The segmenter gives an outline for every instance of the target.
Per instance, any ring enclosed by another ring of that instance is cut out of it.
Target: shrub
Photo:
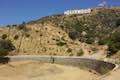
[[[114,54],[118,51],[120,50],[120,43],[114,43],[116,44],[112,43],[110,44],[109,45],[109,49],[107,49],[111,52],[108,53],[108,56],[110,56]]]
[[[20,30],[25,29],[25,25],[23,24],[22,24],[18,26],[19,31]]]
[[[3,48],[0,48],[0,56],[4,56],[8,55],[8,50]]]
[[[22,30],[26,32],[29,30],[26,26],[26,23],[24,22],[16,28],[20,29],[18,30]]]
[[[61,41],[56,44],[59,46],[63,46],[67,44],[68,43],[64,42]]]
[[[106,39],[102,40],[99,40],[98,43],[100,45],[105,45],[107,41]]]
[[[94,42],[95,40],[93,34],[89,33],[90,34],[85,35],[85,42],[89,44],[95,43]]]
[[[6,39],[7,38],[7,34],[3,34],[2,37],[2,39]]]
[[[94,43],[94,39],[86,39],[86,41],[84,41],[88,44],[90,44]]]
[[[77,32],[71,32],[70,31],[69,36],[72,40],[77,40],[75,39],[79,38],[79,33]]]
[[[16,35],[14,36],[14,40],[16,40],[20,37],[17,35]]]
[[[77,56],[81,56],[85,53],[84,52],[81,48],[77,54]]]
[[[114,54],[120,50],[120,33],[118,32],[114,33],[110,36],[112,37],[110,38],[108,43],[107,43],[109,48],[108,49],[110,52],[109,51],[108,56],[110,56]]]
[[[10,40],[0,40],[0,56],[4,56],[8,55],[9,52],[15,50],[15,47]]]
[[[119,18],[116,22],[116,25],[117,27],[120,26],[120,20]]]
[[[40,37],[44,36],[42,35],[44,34],[40,34]]]
[[[68,48],[67,52],[70,53],[72,52],[72,49],[70,48]]]
[[[26,33],[25,35],[27,38],[30,37],[30,36],[31,35]]]
[[[34,31],[37,33],[40,31],[38,30]]]

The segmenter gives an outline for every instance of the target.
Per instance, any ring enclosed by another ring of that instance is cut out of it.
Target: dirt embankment
[[[0,65],[0,80],[97,80],[95,79],[99,77],[98,76],[87,71],[79,69],[79,68],[68,66],[59,65],[46,63],[42,63],[30,61],[26,61],[24,62],[14,62],[4,65]]]

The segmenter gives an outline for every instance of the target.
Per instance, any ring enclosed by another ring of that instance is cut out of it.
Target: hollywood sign
[[[90,9],[86,9],[74,10],[68,10],[64,12],[65,15],[78,14],[80,14],[91,13],[92,9],[88,8]]]

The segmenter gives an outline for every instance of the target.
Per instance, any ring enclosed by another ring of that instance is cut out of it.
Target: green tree
[[[13,51],[14,49],[15,51],[15,47],[10,40],[0,40],[0,56],[5,56],[9,54],[9,52]]]
[[[120,26],[120,20],[119,18],[116,22],[116,25],[117,27]]]
[[[110,51],[108,55],[109,56],[114,54],[118,51],[120,50],[120,32],[116,32],[112,34],[107,44],[108,44],[109,48],[108,50]]]

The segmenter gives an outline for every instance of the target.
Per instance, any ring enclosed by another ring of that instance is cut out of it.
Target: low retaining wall
[[[13,62],[14,61],[20,61],[33,60],[42,62],[53,63],[58,64],[69,65],[76,66],[80,68],[84,68],[88,69],[92,70],[91,69],[101,74],[102,74],[106,73],[111,70],[115,67],[115,64],[110,63],[102,61],[91,59],[84,58],[78,57],[71,57],[67,56],[69,57],[63,56],[26,56],[22,55],[24,56],[8,56],[9,60],[9,61]]]
[[[78,58],[80,57],[73,58],[75,57],[71,58],[68,58],[54,57],[54,63],[61,64],[71,65],[79,67],[85,69],[90,69],[91,71],[91,69],[101,74],[104,74],[113,69],[115,66],[114,64],[102,61],[92,59],[84,58]]]

